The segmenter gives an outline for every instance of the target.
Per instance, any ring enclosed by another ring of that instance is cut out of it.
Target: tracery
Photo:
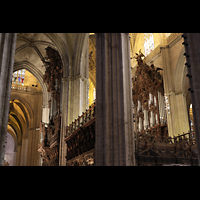
[[[25,75],[25,69],[21,69],[21,70],[16,71],[13,73],[12,82],[12,83],[17,84],[24,85]]]
[[[146,57],[152,50],[153,52],[154,46],[154,40],[153,33],[144,33],[144,49],[145,53],[144,53]]]

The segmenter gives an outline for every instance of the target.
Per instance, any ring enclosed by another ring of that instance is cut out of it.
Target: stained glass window
[[[23,69],[21,70],[15,71],[13,74],[12,83],[17,84],[19,84],[24,85],[25,73],[25,69]]]
[[[154,42],[153,33],[144,33],[144,46],[145,56],[147,56],[154,48]]]
[[[16,83],[17,81],[17,71],[13,73],[13,83]]]

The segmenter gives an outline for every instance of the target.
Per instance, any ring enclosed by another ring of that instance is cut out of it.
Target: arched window
[[[145,56],[147,56],[154,48],[154,42],[153,33],[144,33],[144,46]]]
[[[17,84],[19,84],[24,85],[25,73],[25,69],[23,69],[21,70],[15,71],[13,74],[12,83]]]

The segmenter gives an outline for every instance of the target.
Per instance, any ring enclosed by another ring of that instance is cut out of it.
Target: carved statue
[[[143,63],[142,57],[146,57],[145,56],[141,51],[141,48],[139,51],[139,55],[138,53],[134,53],[137,55],[132,58],[135,58],[137,61],[139,66],[140,65]]]

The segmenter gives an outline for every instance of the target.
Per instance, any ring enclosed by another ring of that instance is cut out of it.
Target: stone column
[[[23,138],[22,141],[21,153],[20,157],[21,155],[20,162],[20,166],[26,166],[27,162],[27,158],[28,148],[28,138]]]
[[[192,76],[189,79],[191,96],[191,100],[193,105],[193,111],[194,123],[196,139],[198,156],[199,164],[200,166],[200,77],[199,79],[200,73],[200,33],[185,33],[183,34],[184,38],[184,42],[186,55],[186,61],[187,61],[186,65],[188,69],[188,74]]]
[[[66,166],[66,157],[67,145],[65,141],[66,128],[68,123],[68,99],[69,93],[68,95],[69,89],[69,82],[68,78],[63,78],[62,81],[63,81],[62,98],[62,118],[61,122],[60,139],[59,157],[59,166]]]
[[[27,141],[28,141],[27,144],[28,148],[27,146],[27,153],[25,154],[23,154],[23,145],[22,143],[21,155],[21,159],[23,159],[23,155],[24,156],[28,157],[26,159],[26,163],[23,164],[26,166],[39,166],[39,160],[40,158],[38,150],[38,145],[40,142],[40,135],[37,130],[36,132],[36,127],[33,127],[29,128],[29,135]],[[22,161],[19,162],[23,163]]]
[[[80,75],[74,77],[68,76],[70,77],[66,78],[68,82],[68,111],[67,109],[68,115],[68,124],[72,123],[78,116],[82,115],[82,112],[85,112],[88,107],[87,104],[87,87],[88,79],[83,77]]]
[[[170,61],[169,52],[169,48],[167,45],[167,41],[164,33],[162,33],[160,34],[161,38],[161,46],[160,48],[162,61],[163,67],[163,73],[164,91],[164,95],[168,98],[170,109],[171,110],[171,101],[170,95],[173,90],[174,81],[173,74],[175,73],[170,73],[174,70],[171,68]],[[168,132],[169,136],[173,136],[175,131],[175,130],[173,127],[174,122],[173,124],[172,114],[171,112],[167,112],[167,120]]]
[[[16,166],[16,162],[17,154],[17,150],[14,150],[13,161],[13,166]]]
[[[97,33],[96,36],[96,117],[95,122],[96,126],[95,131],[95,165],[100,166],[106,166],[116,165],[120,166],[127,165],[135,165],[134,146],[133,118],[132,103],[131,76],[130,54],[129,43],[129,35],[126,33]]]
[[[186,97],[184,93],[182,92],[172,92],[167,96],[169,96],[170,108],[170,112],[168,115],[168,121],[170,117],[171,119],[171,129],[168,130],[169,134],[169,136],[177,136],[178,134],[182,134],[188,132],[190,128],[189,129],[189,124],[188,113],[186,103]],[[169,129],[169,125],[168,123],[168,127]]]
[[[11,86],[13,69],[15,52],[16,40],[17,34],[15,33],[0,33],[0,166],[4,165],[5,143],[6,135],[7,131],[7,127],[9,111],[9,105],[11,90]]]
[[[17,149],[16,162],[16,166],[20,166],[21,150],[22,144],[21,143],[17,145]]]
[[[174,79],[175,72],[170,62],[169,47],[167,44],[167,42],[166,38],[164,34],[161,34],[161,47],[160,47],[163,66],[163,73],[164,91],[164,95],[167,97],[168,101],[169,110],[167,112],[167,120],[168,132],[169,136],[177,136],[178,134],[182,134],[189,131],[189,123],[187,109],[185,96],[183,92],[177,91],[175,89],[175,81],[174,83],[175,77]]]
[[[88,107],[87,100],[88,102],[88,95],[87,97],[88,92],[88,88],[89,82],[88,78],[84,77],[81,75],[76,75],[78,76],[71,77],[71,92],[70,90],[71,96],[70,94],[71,98],[70,99],[72,106],[69,108],[72,109],[71,116],[71,121],[68,122],[71,123],[74,119],[78,118],[78,116],[82,115],[82,112],[85,112]]]
[[[88,52],[89,46],[89,34],[85,37],[80,37],[82,38],[79,44],[77,43],[76,51],[75,56],[73,60],[72,66],[69,67],[69,73],[67,79],[68,77],[69,83],[69,87],[68,108],[68,124],[73,123],[71,122],[78,118],[78,116],[82,115],[82,112],[85,112],[89,107],[88,103],[88,99],[89,73],[89,56]]]
[[[81,116],[83,111],[84,113],[88,107],[88,96],[87,98],[89,80],[79,74],[79,75],[75,76],[71,76],[65,77],[62,79],[63,83],[62,96],[62,110],[61,131],[60,138],[59,161],[59,165],[62,166],[66,166],[66,157],[67,145],[65,141],[66,127],[70,124],[76,119],[80,116]]]

